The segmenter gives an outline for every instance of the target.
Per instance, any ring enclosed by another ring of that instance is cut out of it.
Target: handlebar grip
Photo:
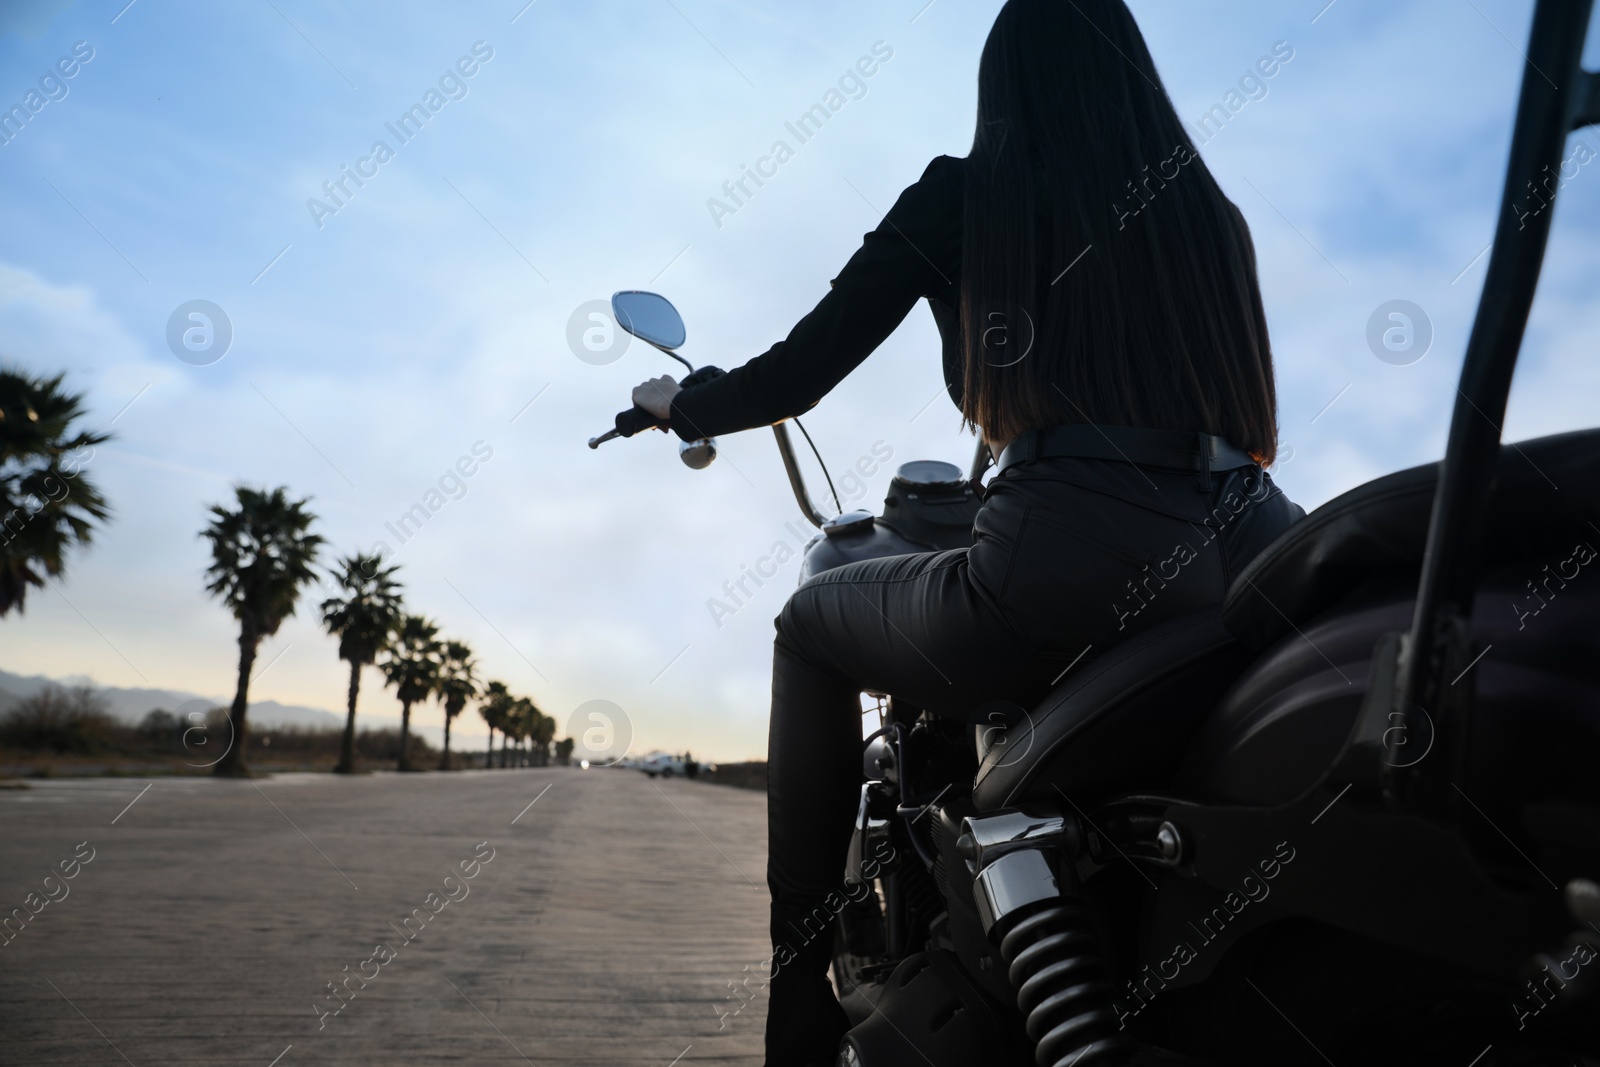
[[[614,426],[618,435],[627,438],[649,429],[669,427],[668,420],[659,419],[643,409],[636,406],[618,414],[615,419]],[[713,366],[705,366],[691,373],[680,382],[681,387],[688,388],[721,377],[725,372]]]
[[[665,427],[667,423],[645,410],[636,406],[618,414],[615,419],[615,430],[621,437],[631,437],[641,432],[658,427]]]

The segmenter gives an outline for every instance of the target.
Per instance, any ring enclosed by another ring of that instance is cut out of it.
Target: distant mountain
[[[37,676],[23,676],[0,670],[0,714],[4,714],[20,700],[34,695],[49,685],[67,687],[86,685],[105,701],[109,714],[120,720],[136,723],[150,711],[159,708],[174,712],[206,709],[213,706],[227,707],[231,699],[207,697],[188,692],[159,689],[107,687],[94,684],[92,679],[81,676],[59,679]],[[275,701],[251,702],[249,709],[250,722],[263,726],[340,727],[345,717],[325,709],[284,705]]]

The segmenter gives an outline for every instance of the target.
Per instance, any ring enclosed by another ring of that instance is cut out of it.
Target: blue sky
[[[768,432],[732,436],[712,469],[687,471],[663,437],[585,448],[638,381],[676,366],[638,343],[608,366],[578,360],[565,340],[574,310],[621,288],[657,288],[685,313],[690,360],[732,367],[782,337],[929,158],[969,147],[978,53],[998,4],[971,0],[759,3],[750,0],[516,1],[471,4],[36,0],[0,7],[0,107],[18,103],[81,40],[94,54],[0,153],[0,358],[39,371],[64,370],[115,438],[88,465],[116,514],[63,582],[0,623],[0,668],[230,694],[236,654],[234,623],[202,590],[204,510],[242,481],[307,494],[339,554],[384,541],[402,566],[410,604],[477,648],[483,667],[562,721],[585,700],[612,700],[631,718],[636,748],[671,747],[722,760],[763,754],[772,619],[798,572],[792,563],[719,628],[706,602],[790,533],[796,511]],[[1532,3],[1522,0],[1134,0],[1132,5],[1182,117],[1195,122],[1281,41],[1294,55],[1201,151],[1253,227],[1277,359],[1284,487],[1308,508],[1383,472],[1437,458],[1493,230]],[[1564,190],[1506,430],[1513,440],[1592,424],[1600,399],[1594,278],[1600,277],[1600,165],[1584,165]],[[835,472],[887,448],[894,460],[866,482],[861,501],[875,507],[895,463],[923,457],[966,463],[972,446],[940,390],[936,330],[922,308],[806,421]],[[308,606],[264,645],[255,698],[340,708],[345,670]],[[706,203],[761,156],[875,46],[892,52],[848,103],[732,215],[716,219]],[[1407,367],[1379,361],[1364,339],[1373,309],[1398,298],[1423,307],[1435,331],[1430,352]],[[179,361],[166,344],[168,316],[194,298],[219,304],[234,330],[227,356],[205,367]],[[444,79],[438,112],[405,144],[385,128]],[[403,546],[388,528],[444,479],[447,500]],[[358,165],[370,175],[318,219],[306,202]],[[398,706],[369,672],[361,712],[371,722],[398,718]],[[445,477],[478,448],[471,477]],[[394,156],[362,164],[381,139]]]

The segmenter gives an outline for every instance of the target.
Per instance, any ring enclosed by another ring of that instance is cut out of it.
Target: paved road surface
[[[239,1064],[254,1067],[342,1064],[759,1064],[765,999],[732,1016],[729,984],[765,957],[764,800],[758,793],[677,780],[655,783],[634,772],[552,769],[396,776],[285,775],[255,782],[161,779],[116,779],[40,782],[27,791],[0,791],[0,912],[41,906],[49,871],[78,852],[91,858],[63,888],[0,949],[0,1064]],[[332,1007],[327,982],[376,973],[336,1015],[318,1016]],[[464,861],[476,877],[446,879]],[[385,962],[373,952],[381,942],[395,954]]]

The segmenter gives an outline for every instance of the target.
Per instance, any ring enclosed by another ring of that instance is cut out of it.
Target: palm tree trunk
[[[502,732],[502,742],[500,750],[500,758],[499,765],[500,769],[505,769],[508,765],[507,761],[508,757],[507,749],[509,744],[509,734]]]
[[[260,639],[253,626],[242,621],[239,641],[240,651],[236,693],[229,712],[230,728],[229,748],[215,766],[214,774],[221,776],[249,776],[250,772],[245,760],[245,751],[247,740],[247,713],[250,676]]]
[[[491,768],[493,764],[493,757],[494,747],[493,742],[495,730],[490,726],[488,734],[488,740],[485,764],[485,769]]]
[[[411,704],[408,700],[402,703],[402,721],[400,735],[400,745],[397,768],[401,772],[410,771],[409,758],[409,721]]]
[[[444,725],[443,751],[441,755],[439,770],[444,771],[449,770],[449,748],[452,716],[447,712],[445,716]]]
[[[360,682],[361,664],[355,660],[351,660],[351,671],[347,704],[347,719],[341,743],[340,757],[335,769],[335,773],[353,773],[353,743],[357,701]]]

